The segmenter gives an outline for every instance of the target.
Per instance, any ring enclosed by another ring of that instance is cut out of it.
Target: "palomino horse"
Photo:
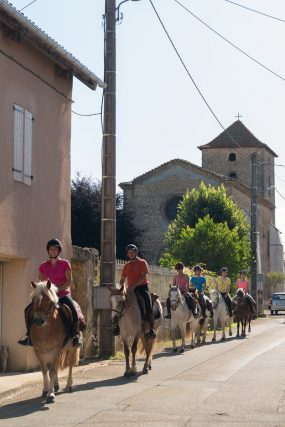
[[[210,293],[210,298],[212,302],[213,310],[213,314],[214,332],[212,340],[213,342],[216,341],[216,335],[217,323],[219,319],[221,325],[222,331],[222,341],[225,340],[225,327],[227,323],[229,327],[229,336],[232,336],[231,323],[232,325],[232,317],[229,317],[229,315],[227,307],[223,297],[219,291],[217,290],[212,290]]]
[[[183,353],[185,350],[185,338],[191,338],[191,348],[195,348],[195,337],[198,325],[198,318],[199,317],[195,318],[192,313],[189,309],[186,302],[185,298],[177,286],[171,286],[169,294],[171,306],[171,319],[172,329],[173,351],[177,352],[175,333],[176,326],[178,326],[180,330],[181,336],[181,346],[178,353]]]
[[[59,391],[58,376],[58,369],[64,369],[69,366],[69,372],[67,380],[66,391],[72,392],[72,368],[78,364],[79,358],[80,348],[72,348],[72,339],[67,336],[63,322],[60,315],[58,303],[57,288],[49,280],[46,282],[31,282],[34,289],[32,296],[31,320],[32,324],[30,331],[30,335],[35,353],[40,363],[43,376],[43,388],[42,397],[46,397],[46,401],[49,403],[53,402],[55,398],[54,392]]]
[[[201,334],[202,336],[202,344],[206,344],[206,335],[208,327],[208,320],[210,316],[211,312],[208,308],[211,303],[210,299],[205,295],[204,296],[206,306],[206,310],[205,311],[206,316],[203,320],[202,311],[198,300],[199,308],[199,320],[197,330],[197,344],[200,344],[201,340]]]
[[[139,338],[140,340],[146,355],[145,362],[143,368],[143,373],[147,374],[152,367],[151,365],[155,339],[145,337],[145,333],[149,327],[149,323],[143,320],[135,292],[129,288],[126,292],[124,285],[120,288],[109,287],[110,295],[111,316],[113,324],[119,323],[120,335],[123,342],[126,366],[124,376],[135,376],[137,372],[136,361],[136,355],[138,347]],[[159,314],[159,318],[155,322],[155,330],[158,329],[162,321],[162,306],[157,298],[153,304],[153,308],[157,310]],[[131,367],[129,360],[130,350],[131,349],[132,356]]]
[[[241,325],[241,337],[245,337],[246,335],[246,327],[248,322],[248,331],[250,334],[251,330],[251,313],[249,304],[247,300],[247,298],[243,290],[242,289],[238,289],[237,294],[235,298],[235,308],[236,312],[237,328],[237,333],[236,337],[240,337],[240,323]]]

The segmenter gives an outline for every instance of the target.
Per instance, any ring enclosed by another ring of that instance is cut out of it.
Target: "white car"
[[[270,311],[271,309],[271,315],[275,313],[276,314],[278,314],[278,311],[285,311],[285,292],[277,292],[279,293],[274,293],[272,297],[272,301]]]

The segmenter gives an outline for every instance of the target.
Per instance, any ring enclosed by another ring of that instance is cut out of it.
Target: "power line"
[[[281,167],[285,167],[285,165],[279,164],[275,164],[275,166]]]
[[[273,16],[259,11],[245,6],[230,0],[225,0],[225,1],[233,4],[240,7],[256,13],[270,18],[273,19],[280,21],[285,23],[285,21],[284,19]]]
[[[72,109],[72,113],[73,113],[80,116],[88,117],[93,116],[99,115],[103,114],[101,112],[99,113],[83,114],[76,112],[73,110]]]
[[[275,188],[276,192],[278,193],[281,198],[285,200],[285,197],[278,191],[276,187]]]
[[[38,0],[34,0],[32,1],[25,6],[19,10],[21,12],[28,7],[37,1]]]
[[[236,145],[250,157],[251,157],[251,153],[247,152],[241,145],[237,143],[231,135],[223,125],[211,107],[202,93],[188,69],[179,52],[169,34],[165,26],[152,1],[153,0],[149,0],[152,7],[161,25],[171,44],[182,65],[184,68],[188,76],[191,80],[199,94],[210,111],[213,116],[222,128],[234,143]]]
[[[195,18],[209,29],[228,43],[233,47],[253,61],[280,79],[284,81],[285,81],[285,78],[280,75],[266,66],[256,59],[254,58],[229,40],[221,34],[215,30],[205,22],[192,12],[185,6],[178,1],[179,0],[173,0]]]

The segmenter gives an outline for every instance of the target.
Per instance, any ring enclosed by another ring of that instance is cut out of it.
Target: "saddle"
[[[72,327],[74,320],[73,318],[71,309],[65,304],[59,304],[59,313],[64,324],[67,332],[69,334],[73,333],[72,332]],[[83,314],[79,305],[76,301],[74,301],[76,308],[79,320],[79,330],[83,333],[86,329],[87,325]]]
[[[145,301],[144,300],[142,296],[138,293],[135,293],[136,296],[138,304],[141,314],[143,320],[147,320],[146,315]],[[156,304],[153,303],[159,298],[158,294],[150,293],[152,302],[152,306],[154,315],[154,319],[156,320],[160,318],[161,314]]]

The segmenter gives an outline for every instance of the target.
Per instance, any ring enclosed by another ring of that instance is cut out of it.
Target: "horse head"
[[[181,304],[182,302],[182,296],[178,286],[174,285],[170,287],[169,296],[172,310],[175,311],[180,302]]]
[[[213,308],[216,309],[218,305],[219,301],[219,291],[215,289],[213,289],[210,293],[210,298],[212,302]]]
[[[47,321],[52,311],[58,304],[57,287],[52,284],[50,280],[49,280],[36,283],[32,280],[31,284],[34,289],[31,295],[32,299],[33,323],[39,326],[45,326],[48,324]]]
[[[238,289],[237,292],[236,296],[236,300],[237,304],[243,304],[244,302],[245,293],[244,293],[243,289]]]
[[[125,310],[126,297],[126,293],[124,285],[123,284],[120,288],[108,286],[108,288],[110,292],[110,297],[109,297],[111,312],[111,317],[112,323],[116,323],[123,317]]]

